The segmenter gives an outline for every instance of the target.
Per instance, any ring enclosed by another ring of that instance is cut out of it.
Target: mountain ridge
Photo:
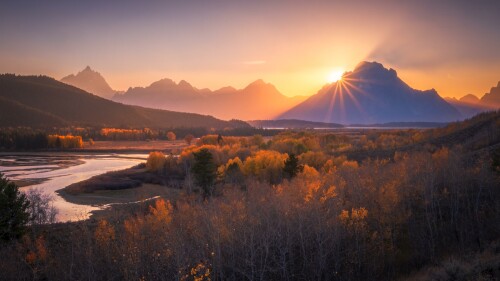
[[[0,127],[19,126],[49,127],[54,126],[80,126],[130,128],[172,128],[176,127],[197,128],[215,128],[220,129],[246,126],[251,127],[238,121],[222,121],[211,116],[189,113],[185,113],[154,109],[117,103],[92,94],[73,86],[61,82],[46,76],[18,76],[10,74],[2,74],[0,78],[0,98],[2,102],[0,113]],[[46,119],[46,122],[39,122],[38,118]]]
[[[481,99],[480,99],[483,104],[485,104],[489,105],[493,107],[500,108],[500,81],[499,81],[496,87],[492,87],[489,93],[485,93]]]
[[[208,89],[199,89],[193,86],[183,79],[177,84],[172,79],[165,78],[152,83],[146,87],[139,87],[129,88],[124,94],[117,94],[113,96],[112,100],[123,103],[164,109],[180,111],[196,112],[202,114],[207,114],[224,119],[230,119],[235,118],[244,120],[259,119],[271,119],[275,117],[306,98],[301,96],[297,97],[288,97],[280,93],[274,85],[261,79],[257,79],[241,89],[228,86],[212,91]]]
[[[396,122],[451,122],[463,118],[459,111],[440,97],[435,89],[422,91],[414,89],[398,77],[397,70],[385,68],[381,63],[364,61],[358,64],[353,71],[345,72],[339,81],[326,85],[315,94],[278,117],[284,119],[299,119],[313,121],[346,124],[370,124]]]

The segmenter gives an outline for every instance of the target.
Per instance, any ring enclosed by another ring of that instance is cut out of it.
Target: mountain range
[[[45,76],[18,76],[10,74],[0,75],[0,127],[18,126],[41,127],[79,126],[104,127],[135,128],[172,128],[176,127],[218,129],[242,127],[250,127],[247,123],[240,121],[222,121],[211,116],[189,113],[183,113],[122,104],[105,99]]]
[[[382,64],[375,62],[361,62],[353,71],[344,73],[341,80],[324,86],[319,92],[280,116],[284,119],[295,119],[346,124],[366,124],[396,122],[447,122],[459,120],[463,118],[459,111],[440,97],[434,89],[423,91],[413,89],[400,79],[394,69],[387,69]]]
[[[478,98],[478,97],[472,94],[468,94],[464,96],[459,99],[453,98],[445,98],[447,102],[451,104],[460,111],[464,118],[468,118],[473,116],[481,112],[493,110],[500,108],[500,81],[497,86],[491,88],[490,92],[484,94],[482,98]]]
[[[169,79],[163,79],[153,83],[147,87],[140,87],[130,88],[124,93],[115,95],[112,100],[128,104],[186,112],[196,112],[202,114],[206,114],[227,120],[233,118],[245,120],[256,119],[272,119],[307,98],[302,96],[294,97],[288,97],[280,93],[274,85],[267,83],[262,80],[257,80],[242,89],[236,89],[232,87],[226,87],[213,91],[206,89],[198,89],[182,79],[178,84]]]
[[[385,68],[382,64],[375,62],[361,62],[353,71],[345,73],[340,81],[326,85],[315,94],[309,97],[302,96],[290,97],[281,94],[275,86],[258,79],[242,89],[226,87],[213,91],[209,89],[198,89],[183,79],[177,83],[170,79],[159,80],[146,87],[131,87],[125,93],[113,90],[102,75],[88,66],[75,75],[71,74],[60,80],[65,83],[101,97],[121,103],[153,108],[210,115],[227,120],[234,118],[249,120],[291,119],[317,122],[347,124],[378,124],[392,122],[448,122],[468,118],[478,113],[500,107],[500,82],[480,99],[476,95],[469,94],[459,99],[453,98],[441,98],[434,89],[423,91],[413,89],[399,78],[395,70]],[[35,106],[31,106],[12,98],[6,99],[2,92],[0,96],[2,103],[0,107],[10,108],[21,107],[30,114],[39,116],[34,122],[42,120],[49,122],[66,122],[65,117]],[[96,119],[92,122],[108,123],[111,119],[103,117],[102,122]],[[147,122],[131,120],[133,124],[147,124]],[[143,108],[142,110],[151,111],[152,109]],[[148,122],[157,126],[162,124]]]

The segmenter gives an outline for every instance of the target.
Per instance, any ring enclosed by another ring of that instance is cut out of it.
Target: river
[[[146,161],[147,154],[106,154],[102,153],[96,154],[84,153],[19,153],[5,154],[0,154],[0,172],[11,180],[16,181],[25,185],[19,189],[25,191],[31,188],[40,188],[54,197],[54,205],[59,212],[56,220],[62,222],[80,220],[88,218],[91,211],[97,210],[103,207],[98,206],[82,205],[71,203],[66,201],[55,192],[71,184],[111,171],[125,169]]]

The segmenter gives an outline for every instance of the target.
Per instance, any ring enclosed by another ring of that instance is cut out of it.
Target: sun
[[[342,79],[343,71],[341,70],[337,70],[330,72],[327,78],[327,80],[329,83],[333,83],[338,81]]]

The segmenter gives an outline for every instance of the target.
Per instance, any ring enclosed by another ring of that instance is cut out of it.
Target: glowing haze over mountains
[[[88,65],[102,73],[114,90],[125,90],[131,86],[145,86],[166,76],[176,81],[183,79],[200,88],[208,87],[214,89],[229,85],[241,88],[253,81],[260,78],[275,85],[285,95],[312,95],[326,83],[336,80],[339,72],[351,70],[362,60],[378,61],[397,70],[399,75],[415,88],[424,89],[434,88],[443,96],[461,97],[469,92],[481,96],[500,80],[500,1],[494,1],[222,1],[32,1],[1,1],[0,6],[0,73],[33,74],[45,74],[59,79],[71,73],[76,73]]]

